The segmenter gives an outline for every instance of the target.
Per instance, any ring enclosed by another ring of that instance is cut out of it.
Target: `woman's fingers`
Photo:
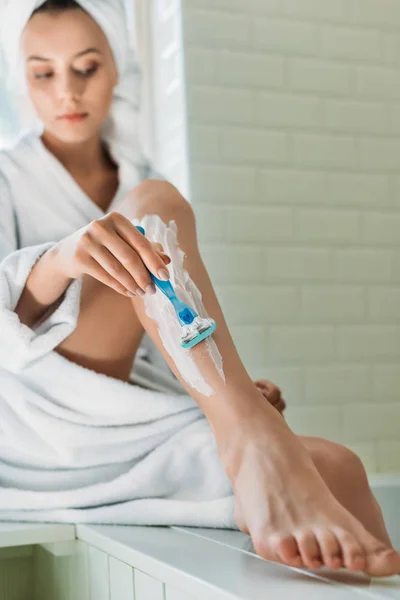
[[[286,407],[286,401],[282,398],[280,389],[272,383],[265,380],[258,380],[254,382],[260,390],[264,396],[270,403],[273,406],[282,414]]]
[[[266,386],[266,381],[264,380],[256,380],[255,383],[257,386],[257,387],[261,388],[265,388]]]
[[[136,287],[140,287],[144,292],[152,282],[151,277],[139,254],[140,247],[143,239],[146,244],[150,243],[135,229],[139,240],[136,244],[139,248],[132,247],[131,244],[126,242],[124,238],[119,235],[119,229],[117,232],[115,221],[107,221],[100,219],[92,224],[90,234],[92,238],[92,243],[89,251],[94,257],[112,276],[121,281],[121,277],[125,284],[127,274],[135,281]],[[111,255],[113,255],[119,264],[117,265],[105,252],[100,252],[100,248],[108,250]],[[165,265],[157,252],[157,259],[164,269]],[[93,246],[97,246],[94,251]],[[96,255],[92,254],[95,250]],[[119,215],[124,219],[123,215]]]
[[[157,242],[151,242],[151,243],[153,247],[159,254],[163,254],[164,253],[164,249],[162,245],[163,244],[161,244]]]
[[[164,280],[169,279],[169,273],[164,277],[165,264],[160,255],[153,246],[151,242],[137,230],[137,228],[125,217],[119,213],[115,213],[114,221],[113,222],[116,227],[118,233],[125,242],[135,249],[135,250],[146,267],[158,278]]]
[[[170,257],[162,252],[161,251],[160,255],[165,264],[170,264],[171,262],[171,261]]]
[[[125,296],[128,296],[128,290],[118,281],[113,277],[93,258],[89,258],[86,267],[86,273],[95,279],[101,282],[107,286],[113,289],[117,292]]]
[[[140,259],[136,255],[136,260],[133,256],[129,261],[129,265],[123,266],[116,256],[110,252],[108,248],[103,245],[93,243],[91,247],[90,253],[94,260],[115,280],[126,290],[136,294],[137,288],[140,287],[143,289],[141,284],[133,277],[131,273],[139,270]],[[135,265],[136,269],[132,266],[136,261]]]
[[[59,249],[58,253],[60,268],[69,278],[75,279],[85,274],[89,274],[121,294],[128,295],[127,290],[131,294],[156,293],[156,287],[153,282],[152,277],[153,272],[159,279],[166,281],[170,278],[167,266],[172,261],[164,252],[161,244],[153,244],[140,233],[137,228],[120,213],[114,212],[92,222],[61,241],[58,245]]]
[[[156,242],[151,242],[151,244],[161,257],[163,261],[167,264],[169,264],[171,261],[170,257],[166,254],[165,254],[163,246],[160,243]]]
[[[281,413],[283,413],[286,407],[286,406],[285,402],[281,401],[279,403],[275,405],[275,408]]]
[[[281,392],[279,388],[270,382],[264,381],[260,383],[264,384],[263,385],[263,390],[268,397],[270,399],[271,403],[278,403],[281,398]]]

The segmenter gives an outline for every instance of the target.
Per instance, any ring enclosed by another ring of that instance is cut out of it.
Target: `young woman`
[[[0,155],[0,247],[5,258],[0,266],[0,393],[1,409],[0,448],[0,518],[4,520],[168,524],[237,528],[250,535],[259,556],[293,566],[347,568],[382,577],[400,572],[400,557],[391,544],[379,507],[371,491],[361,460],[347,448],[322,439],[294,435],[279,413],[284,403],[276,386],[251,381],[234,346],[197,246],[195,218],[191,207],[174,186],[156,175],[141,154],[133,118],[137,107],[137,72],[127,40],[123,8],[119,0],[23,0],[10,0],[8,24],[16,40],[7,42],[11,57],[21,48],[26,89],[41,125]],[[203,310],[218,323],[212,342],[199,344],[188,352],[168,338],[173,317],[159,301],[147,269],[160,278],[175,280],[182,293],[201,291]],[[145,224],[146,237],[134,225]],[[146,331],[153,345],[144,343]]]

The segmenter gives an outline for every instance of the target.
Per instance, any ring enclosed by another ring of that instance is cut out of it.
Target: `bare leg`
[[[130,299],[119,294],[112,289],[89,276],[84,276],[81,295],[81,304],[77,327],[72,334],[57,347],[57,352],[72,362],[93,370],[124,381],[128,381],[135,355],[144,334],[144,329],[137,316]]]
[[[256,550],[260,555],[273,560],[279,554],[287,564],[291,564],[290,555],[298,548],[304,565],[314,567],[312,558],[317,550],[326,566],[335,566],[331,552],[340,556],[337,566],[342,566],[376,575],[386,575],[400,571],[400,558],[394,551],[390,554],[391,545],[377,513],[374,518],[371,496],[365,486],[364,508],[358,509],[350,498],[354,487],[349,486],[344,494],[340,492],[337,476],[325,483],[324,475],[329,479],[329,474],[320,461],[320,472],[324,485],[320,488],[316,477],[310,479],[313,492],[319,499],[313,512],[305,499],[303,506],[301,497],[306,498],[307,483],[291,486],[291,481],[295,475],[285,463],[276,480],[277,487],[283,487],[287,495],[284,502],[289,508],[285,517],[278,513],[276,521],[272,518],[266,527],[259,527],[259,535],[254,535],[254,530],[268,511],[262,509],[262,494],[258,488],[254,493],[254,503],[246,498],[250,512],[259,513],[252,518],[254,525],[252,535],[257,541]],[[155,186],[146,182],[133,191],[121,208],[121,212],[131,219],[156,214],[167,224],[172,220],[176,221],[178,234],[178,245],[185,253],[184,267],[202,294],[206,311],[217,323],[217,329],[213,337],[223,358],[225,380],[224,382],[202,343],[192,349],[190,354],[214,391],[211,402],[186,381],[160,339],[158,324],[147,315],[144,299],[136,298],[132,300],[139,319],[182,384],[203,410],[206,416],[220,403],[229,403],[229,399],[241,396],[248,397],[250,406],[254,387],[235,348],[220,307],[198,249],[194,214],[190,206],[170,184],[162,182]],[[277,464],[281,464],[278,455],[285,447],[285,443],[277,439],[275,454],[272,442],[269,455],[264,461],[258,459],[259,481],[255,480],[249,463],[244,473],[245,489],[250,484],[264,485],[270,489],[264,495],[266,503],[274,493],[270,491],[274,486]],[[262,532],[271,538],[278,538],[278,552],[270,552],[263,540]],[[240,510],[235,510],[238,526],[243,516]],[[352,515],[361,511],[363,523]],[[374,537],[364,526],[368,524],[378,537]],[[345,508],[337,499],[339,495],[349,508]],[[306,440],[302,442],[307,448],[312,442]],[[359,499],[363,491],[360,486],[357,490]],[[274,424],[275,431],[279,431],[279,421]],[[285,535],[280,529],[294,532]],[[273,498],[271,507],[275,505],[277,498]],[[315,447],[309,456],[316,455]],[[161,243],[162,239],[152,239]],[[282,428],[282,438],[286,434]]]
[[[134,356],[145,331],[132,307],[131,300],[125,298],[88,276],[83,284],[81,309],[77,329],[58,347],[58,352],[74,362],[86,367],[124,380],[128,379]],[[317,437],[298,436],[309,452],[318,470],[331,491],[340,503],[363,524],[368,531],[390,547],[392,547],[384,522],[381,510],[369,486],[364,467],[356,455],[343,446]]]
[[[252,469],[250,464],[245,473],[254,485],[254,493],[248,502],[249,510],[255,515],[252,522],[252,537],[256,540],[256,550],[262,557],[300,566],[296,556],[299,548],[304,559],[312,563],[313,550],[319,550],[319,543],[326,566],[333,566],[331,560],[330,543],[335,540],[344,557],[343,564],[350,568],[359,568],[360,563],[355,561],[356,554],[365,554],[367,571],[376,575],[387,575],[399,571],[398,557],[390,554],[370,535],[360,522],[338,503],[321,478],[322,487],[312,469],[304,470],[304,478],[290,468],[290,461],[285,458],[291,453],[291,444],[298,451],[298,437],[287,434],[287,426],[283,427],[284,420],[271,409],[270,420],[275,431],[275,442],[268,444],[262,459],[254,455],[258,470]],[[246,371],[235,348],[206,270],[198,251],[193,210],[172,185],[163,182],[145,182],[131,193],[119,211],[131,218],[157,213],[165,223],[175,220],[178,226],[178,242],[186,254],[184,266],[202,293],[206,312],[217,321],[217,330],[213,336],[224,361],[225,382],[209,358],[203,343],[190,351],[215,392],[211,402],[185,382],[171,357],[166,351],[159,336],[157,324],[147,316],[143,299],[136,298],[131,301],[142,327],[140,328],[132,316],[132,327],[135,333],[124,338],[124,350],[118,367],[133,354],[145,328],[184,387],[207,415],[209,407],[224,406],[225,416],[229,415],[230,402],[245,397],[248,412],[260,402],[260,396]],[[278,501],[278,492],[274,491],[276,483],[286,494],[283,504],[285,511],[267,521],[263,501]],[[84,353],[79,345],[63,351],[73,353],[78,357]],[[306,502],[307,490],[312,490],[313,506]],[[270,551],[272,537],[277,539],[276,553]],[[103,356],[90,357],[91,362],[105,362]],[[124,330],[124,319],[118,321],[122,336]],[[251,503],[255,498],[255,511],[251,511]],[[88,293],[89,301],[93,301],[93,294]],[[104,312],[97,323],[104,321]],[[240,515],[236,513],[239,528]]]

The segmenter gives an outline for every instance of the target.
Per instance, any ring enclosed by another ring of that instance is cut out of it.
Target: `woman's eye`
[[[90,76],[90,75],[95,73],[97,69],[97,67],[93,67],[86,69],[77,71],[80,75],[85,76]]]
[[[88,77],[95,73],[99,67],[95,66],[87,69],[79,70],[75,70],[75,71],[79,76]],[[49,72],[45,72],[47,73],[38,73],[34,74],[34,79],[41,80],[46,79],[50,79],[53,75],[53,73]]]
[[[43,73],[39,74],[35,74],[34,77],[36,79],[47,79],[51,77],[52,75],[52,73]]]

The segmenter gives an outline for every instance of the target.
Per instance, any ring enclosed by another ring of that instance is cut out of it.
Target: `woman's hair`
[[[33,11],[32,16],[37,13],[50,12],[56,12],[68,10],[82,8],[76,0],[46,0],[41,6]]]

